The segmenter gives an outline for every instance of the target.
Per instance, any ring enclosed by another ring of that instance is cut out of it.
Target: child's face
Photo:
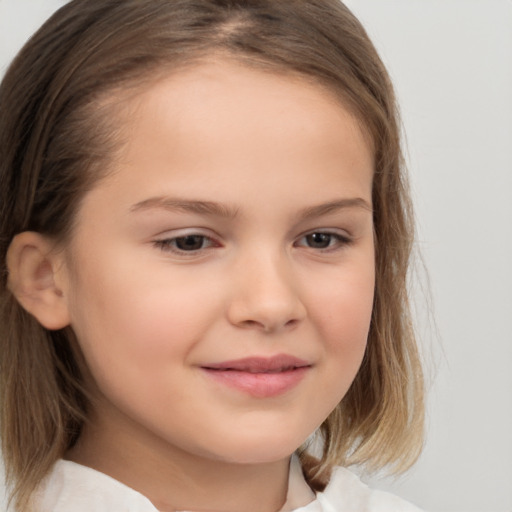
[[[114,431],[202,457],[238,462],[259,462],[282,459],[294,451],[323,421],[344,396],[358,371],[366,346],[374,292],[374,252],[371,201],[373,163],[371,150],[355,121],[327,91],[289,76],[269,74],[220,60],[180,72],[146,89],[131,105],[133,112],[123,130],[129,139],[111,175],[84,196],[73,238],[66,250],[65,293],[72,324],[100,394],[100,417]]]

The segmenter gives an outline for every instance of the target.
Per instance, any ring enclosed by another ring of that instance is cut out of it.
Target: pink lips
[[[253,357],[205,365],[200,368],[216,381],[259,398],[272,397],[282,394],[296,386],[302,379],[311,367],[310,363],[292,356],[281,354],[269,358],[259,357]]]

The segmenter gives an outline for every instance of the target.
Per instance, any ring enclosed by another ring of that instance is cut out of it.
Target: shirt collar
[[[316,496],[307,483],[304,477],[301,464],[298,457],[295,453],[291,458],[290,465],[287,498],[285,504],[278,512],[290,512],[305,506],[315,500]]]
[[[85,510],[108,511],[116,508],[136,512],[156,512],[156,508],[143,495],[106,475],[88,467],[68,461],[60,460],[39,490],[38,495],[42,509],[62,512],[72,509],[80,512]],[[290,460],[287,496],[285,503],[279,512],[291,512],[306,506],[315,500],[316,496],[305,481],[299,457],[295,453]]]

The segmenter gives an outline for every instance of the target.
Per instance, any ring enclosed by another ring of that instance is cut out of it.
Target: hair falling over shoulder
[[[114,93],[135,87],[165,72],[169,72],[218,52],[252,66],[277,72],[291,72],[327,86],[356,117],[372,144],[375,157],[373,195],[376,254],[376,289],[367,349],[363,364],[347,395],[320,427],[323,453],[316,459],[305,448],[301,455],[308,481],[318,490],[324,486],[334,465],[362,464],[373,470],[386,467],[399,472],[410,466],[419,455],[423,440],[423,377],[408,302],[407,279],[414,232],[413,217],[401,151],[399,119],[393,89],[387,73],[366,32],[349,10],[339,0],[291,0],[283,3],[270,0],[73,0],[56,12],[28,42],[8,69],[0,88],[0,410],[2,450],[13,503],[17,511],[28,511],[31,495],[54,464],[75,443],[86,420],[89,400],[83,384],[84,364],[71,329],[47,330],[19,305],[10,290],[6,254],[14,236],[24,231],[35,231],[51,237],[58,245],[70,234],[80,199],[103,175],[119,144]]]

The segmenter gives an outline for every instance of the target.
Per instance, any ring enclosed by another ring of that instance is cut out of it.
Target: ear
[[[46,328],[52,330],[60,329],[69,325],[70,321],[66,298],[59,284],[59,273],[62,273],[64,262],[62,256],[54,250],[54,245],[49,239],[38,233],[32,232],[23,232],[15,237],[11,243],[7,253],[8,287],[22,307],[31,314]]]

